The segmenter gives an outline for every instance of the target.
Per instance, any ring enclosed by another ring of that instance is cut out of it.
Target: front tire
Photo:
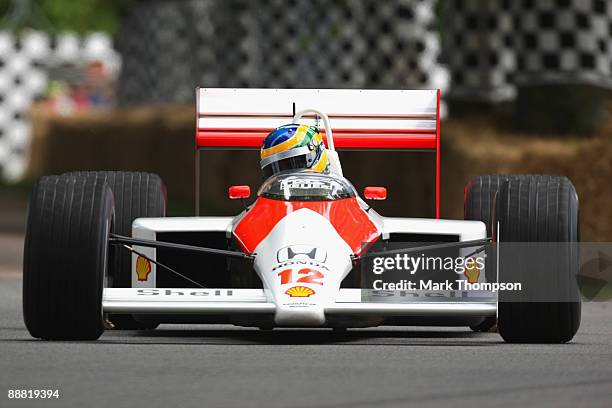
[[[102,296],[108,256],[108,240],[113,218],[114,205],[112,192],[106,182],[79,177],[48,176],[40,179],[33,188],[29,204],[24,251],[23,282],[23,308],[25,324],[32,337],[53,340],[96,340],[104,331],[102,304]]]
[[[544,176],[523,176],[519,178],[512,178],[502,184],[496,200],[494,220],[494,228],[499,222],[499,229],[495,228],[494,233],[501,243],[499,248],[500,264],[499,276],[500,282],[520,282],[523,289],[519,292],[500,292],[498,311],[498,329],[505,341],[513,343],[561,343],[570,341],[579,329],[581,314],[581,303],[576,278],[579,266],[578,244],[579,240],[579,207],[577,194],[570,180],[564,177]]]
[[[107,183],[112,190],[115,201],[115,212],[114,233],[125,236],[132,236],[132,224],[135,219],[141,217],[166,217],[167,201],[166,188],[160,176],[151,173],[141,172],[101,171],[81,171],[64,174],[67,176],[76,176]],[[131,288],[132,258],[131,252],[118,246],[111,249],[109,262],[112,276],[112,287],[121,288]],[[156,328],[158,324],[147,319],[137,320],[133,315],[119,314],[112,314],[108,317],[116,329],[125,330],[147,330]]]

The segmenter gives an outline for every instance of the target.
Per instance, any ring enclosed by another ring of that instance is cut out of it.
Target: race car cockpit
[[[258,196],[275,200],[290,201],[331,201],[355,197],[357,194],[355,189],[351,183],[345,178],[332,173],[328,174],[316,173],[308,171],[286,171],[271,176],[263,183],[258,192]]]

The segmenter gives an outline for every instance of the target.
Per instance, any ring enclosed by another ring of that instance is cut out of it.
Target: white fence
[[[459,98],[493,101],[514,99],[518,86],[534,84],[580,83],[612,88],[612,1],[608,0],[442,0],[446,25],[445,45],[451,77],[451,96]]]
[[[28,31],[18,35],[5,31],[0,31],[0,177],[9,180],[17,180],[23,175],[27,162],[31,129],[29,114],[33,102],[44,94],[48,85],[49,70],[64,65],[72,65],[93,61],[100,61],[111,71],[117,72],[120,64],[119,55],[114,51],[111,40],[106,34],[96,33],[81,37],[68,32],[54,37],[38,31]]]
[[[124,57],[119,99],[124,104],[192,102],[194,86],[213,87],[416,89],[447,88],[448,76],[445,67],[438,62],[441,51],[439,37],[435,25],[434,0],[259,0],[255,1],[241,0],[222,1],[206,0],[159,1],[137,1],[118,36],[117,46]]]

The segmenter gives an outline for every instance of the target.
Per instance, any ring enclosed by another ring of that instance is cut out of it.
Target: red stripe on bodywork
[[[435,131],[411,131],[402,133],[378,131],[362,131],[352,133],[334,132],[334,143],[336,148],[341,149],[415,149],[432,150],[436,149],[437,137]],[[238,131],[232,130],[214,131],[198,130],[196,138],[196,147],[215,147],[219,148],[244,147],[260,148],[268,132],[264,131]]]
[[[350,198],[332,201],[320,201],[298,202],[275,200],[259,197],[254,205],[244,217],[240,220],[233,233],[239,244],[246,253],[252,253],[259,244],[269,234],[279,221],[289,214],[302,208],[306,208],[318,213],[328,219],[337,232],[352,250],[354,254],[358,255],[362,252],[364,244],[370,244],[376,241],[380,235],[378,230],[367,214],[359,205],[356,198]]]

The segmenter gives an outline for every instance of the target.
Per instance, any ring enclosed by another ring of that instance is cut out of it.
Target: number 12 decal
[[[320,280],[324,278],[324,274],[319,271],[308,268],[303,268],[296,273],[299,275],[306,275],[299,278],[295,281],[293,275],[293,269],[286,269],[278,273],[281,278],[281,285],[288,284],[294,282],[315,284],[322,285],[324,284]]]

